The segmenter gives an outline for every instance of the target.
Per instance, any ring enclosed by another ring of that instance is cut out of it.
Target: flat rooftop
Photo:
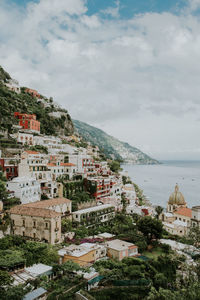
[[[52,271],[52,267],[44,264],[38,263],[40,264],[34,264],[33,266],[25,268],[25,271],[29,273],[33,276],[36,277],[34,276],[38,276],[50,271]]]
[[[79,214],[88,213],[90,212],[102,210],[108,208],[114,207],[113,205],[109,204],[104,204],[106,205],[101,205],[88,208],[80,210],[73,212],[73,214]]]
[[[131,243],[117,239],[114,240],[110,241],[105,244],[108,246],[108,247],[118,251],[126,250],[129,247],[139,248],[137,246]]]

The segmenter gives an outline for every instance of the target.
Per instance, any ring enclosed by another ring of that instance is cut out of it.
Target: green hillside
[[[105,133],[104,131],[92,126],[85,123],[77,120],[73,120],[74,125],[79,134],[86,140],[90,142],[91,144],[96,145],[101,149],[104,151],[104,152],[109,158],[122,160],[126,162],[129,162],[137,164],[156,164],[160,163],[157,160],[153,159],[138,149],[132,146],[127,143],[120,141],[117,139]]]
[[[55,107],[53,100],[42,96],[42,101],[44,102],[39,101],[34,97],[25,92],[25,88],[21,88],[21,93],[19,94],[9,90],[4,84],[12,77],[0,66],[0,130],[8,130],[8,132],[12,132],[12,128],[13,124],[17,124],[17,121],[13,113],[17,111],[22,113],[35,114],[37,118],[41,123],[41,133],[48,135],[57,135],[62,134],[69,135],[73,133],[74,129],[72,121],[70,116],[66,110],[59,108]],[[56,112],[59,111],[64,112],[60,118],[55,118],[49,115],[49,113]],[[44,104],[48,104],[46,108]]]

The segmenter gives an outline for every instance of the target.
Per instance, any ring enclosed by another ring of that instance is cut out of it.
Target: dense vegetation
[[[7,130],[10,132],[12,131],[12,125],[17,124],[17,120],[14,116],[14,112],[18,111],[22,113],[35,114],[37,118],[41,123],[41,133],[49,135],[57,135],[61,129],[64,129],[64,134],[68,135],[73,133],[73,124],[70,115],[64,109],[65,115],[61,116],[61,118],[54,118],[49,115],[50,112],[58,111],[55,107],[53,102],[44,97],[42,98],[46,101],[49,101],[50,105],[45,108],[43,104],[34,97],[25,92],[25,88],[22,88],[20,95],[14,92],[9,90],[3,83],[8,79],[10,79],[10,75],[5,72],[1,67],[0,70],[0,129]]]
[[[42,263],[50,265],[54,263],[58,262],[58,256],[56,251],[54,247],[48,244],[41,243],[28,240],[23,237],[19,236],[14,236],[10,235],[0,239],[0,252],[1,256],[0,265],[0,269],[4,269],[8,270],[11,269],[17,265],[22,262],[26,263],[26,266],[30,266],[36,263]]]

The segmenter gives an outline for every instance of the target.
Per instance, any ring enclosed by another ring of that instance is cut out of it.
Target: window
[[[33,233],[33,237],[35,240],[36,236],[36,233]]]
[[[48,228],[48,223],[45,223],[45,228]]]
[[[25,226],[25,220],[23,220],[23,226]]]
[[[35,229],[36,225],[36,221],[33,221],[33,226]]]

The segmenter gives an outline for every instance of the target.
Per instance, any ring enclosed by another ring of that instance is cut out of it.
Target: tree
[[[167,283],[168,283],[167,279],[163,273],[157,273],[154,278],[154,286],[157,288],[161,287],[163,288],[167,288]]]
[[[121,202],[123,207],[122,212],[125,213],[126,213],[127,201],[124,193],[122,193],[121,196]]]
[[[148,242],[151,242],[152,239],[158,239],[162,237],[162,234],[163,226],[161,221],[153,218],[149,216],[146,216],[138,220],[137,224],[138,230],[142,232],[147,239]]]
[[[157,215],[156,216],[158,220],[159,218],[159,217],[163,211],[163,208],[160,206],[156,206],[155,210]]]
[[[7,271],[4,271],[0,270],[0,287],[11,285],[11,284],[13,281],[13,279]]]
[[[199,247],[200,243],[200,227],[198,226],[194,226],[196,227],[192,227],[190,230],[189,236],[193,243],[193,245],[196,245],[194,246]]]
[[[0,199],[3,203],[7,200],[8,194],[8,193],[6,189],[5,184],[4,182],[0,180]]]
[[[61,221],[61,227],[62,233],[65,233],[73,231],[72,223],[71,220],[63,218]]]
[[[112,172],[117,173],[119,172],[120,168],[120,162],[115,160],[116,161],[111,161],[109,164],[109,166]]]

